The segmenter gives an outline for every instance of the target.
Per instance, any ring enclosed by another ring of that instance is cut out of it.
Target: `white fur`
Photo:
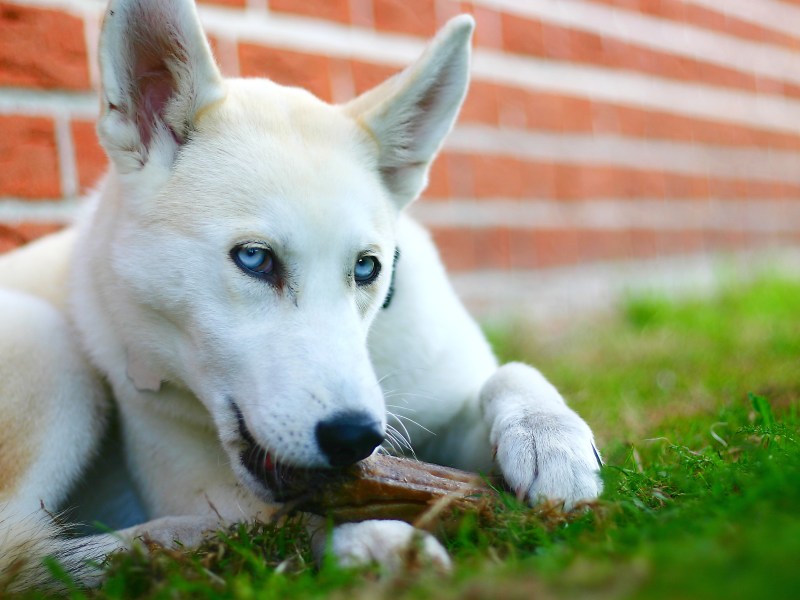
[[[398,571],[403,568],[405,559],[416,549],[426,562],[448,572],[452,566],[449,556],[446,551],[436,539],[429,534],[414,528],[405,522],[371,520],[358,523],[350,523],[341,525],[334,530],[330,547],[342,566],[358,566],[372,563],[376,563],[392,571]]]
[[[265,80],[221,80],[190,0],[112,0],[101,37],[102,115],[97,131],[113,165],[76,232],[60,234],[0,259],[0,285],[20,291],[0,295],[3,322],[31,351],[15,352],[16,340],[0,347],[0,366],[13,376],[0,382],[1,424],[32,418],[34,435],[11,435],[6,442],[31,458],[21,476],[6,475],[0,555],[28,555],[27,583],[42,575],[32,566],[47,549],[68,556],[71,568],[102,551],[129,546],[138,535],[193,544],[220,518],[225,522],[270,518],[279,508],[268,489],[239,460],[245,444],[239,420],[276,461],[310,467],[326,466],[329,460],[316,441],[317,424],[353,410],[383,428],[391,426],[422,458],[472,469],[490,469],[495,445],[499,467],[513,488],[532,503],[543,497],[563,500],[568,508],[601,492],[591,431],[538,372],[522,364],[499,368],[481,332],[454,295],[429,235],[400,212],[424,187],[429,167],[457,114],[467,86],[472,19],[465,16],[450,21],[419,60],[400,75],[344,106],[329,106],[303,90],[286,88]],[[151,521],[77,546],[58,541],[39,510],[39,498],[56,507],[80,476],[103,432],[104,380],[108,382],[120,416],[126,461]],[[333,552],[346,564],[375,560],[394,567],[413,538],[411,526],[383,520],[342,527],[334,531]],[[242,243],[269,248],[283,267],[272,283],[247,275],[231,257]],[[353,276],[355,262],[367,253],[384,267],[374,283],[357,286]],[[423,556],[446,567],[449,562],[442,548],[428,535],[419,548]],[[392,303],[384,310],[396,247],[401,251]],[[28,515],[36,522],[33,542],[22,544]],[[31,394],[45,409],[30,413],[24,403]]]
[[[535,369],[519,363],[510,363],[500,368],[486,383],[481,392],[481,403],[486,420],[492,424],[490,439],[507,482],[520,498],[533,502],[549,499],[564,500],[565,509],[571,510],[578,501],[594,499],[602,490],[597,474],[599,459],[590,428],[578,415],[567,406],[555,388]]]

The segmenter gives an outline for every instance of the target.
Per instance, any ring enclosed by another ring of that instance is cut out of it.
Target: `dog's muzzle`
[[[307,490],[301,489],[311,481],[326,479],[335,472],[371,455],[384,439],[383,429],[366,414],[353,412],[343,413],[318,424],[315,432],[318,444],[332,468],[310,468],[294,465],[289,465],[275,460],[271,452],[258,443],[248,428],[241,412],[235,402],[230,401],[236,417],[240,436],[245,444],[240,453],[240,461],[256,480],[266,485],[272,493],[275,500],[286,501],[303,494]]]

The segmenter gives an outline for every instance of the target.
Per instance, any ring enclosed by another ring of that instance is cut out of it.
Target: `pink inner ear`
[[[172,127],[165,123],[164,118],[166,106],[177,90],[175,80],[172,74],[162,61],[147,68],[143,64],[138,65],[135,74],[135,79],[138,92],[134,108],[134,117],[143,145],[148,147],[155,131],[158,122],[162,123],[172,134],[176,141],[180,142],[179,137]]]
[[[169,65],[186,65],[188,61],[186,49],[179,30],[174,25],[176,17],[167,10],[171,3],[164,3],[159,5],[164,11],[158,10],[152,12],[134,7],[134,11],[139,12],[130,21],[131,29],[128,33],[128,55],[132,58],[130,78],[132,104],[129,115],[134,121],[139,131],[143,148],[149,148],[159,123],[169,130],[179,144],[182,140],[182,135],[175,131],[176,124],[166,124],[165,117],[167,106],[177,93],[179,88],[175,70],[170,70]]]

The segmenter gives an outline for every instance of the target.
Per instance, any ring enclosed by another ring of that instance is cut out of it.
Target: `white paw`
[[[333,531],[331,549],[340,565],[347,567],[377,564],[391,573],[402,571],[412,560],[416,563],[427,563],[445,571],[451,570],[451,562],[447,552],[433,536],[404,522],[387,520],[369,520],[364,522],[339,525]]]
[[[481,404],[491,429],[490,440],[496,451],[496,460],[507,483],[516,492],[518,497],[532,504],[546,500],[563,501],[565,510],[572,510],[578,502],[596,498],[602,492],[602,482],[599,476],[600,458],[593,441],[593,435],[587,424],[565,404],[555,388],[536,370],[526,365],[512,363],[503,366],[488,380],[481,392]]]

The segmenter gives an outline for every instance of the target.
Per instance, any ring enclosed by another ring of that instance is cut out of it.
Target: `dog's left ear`
[[[400,73],[345,105],[344,110],[364,127],[377,143],[379,173],[398,208],[403,208],[417,197],[425,187],[430,165],[454,123],[466,93],[469,77],[470,41],[475,22],[470,15],[461,15],[449,21],[415,63]]]
[[[124,173],[136,171],[155,160],[167,167],[171,166],[177,150],[190,136],[199,112],[205,107],[222,99],[225,94],[223,80],[214,61],[206,38],[202,30],[193,0],[111,0],[105,14],[101,36],[99,56],[102,80],[101,115],[98,125],[99,139],[119,170]]]

